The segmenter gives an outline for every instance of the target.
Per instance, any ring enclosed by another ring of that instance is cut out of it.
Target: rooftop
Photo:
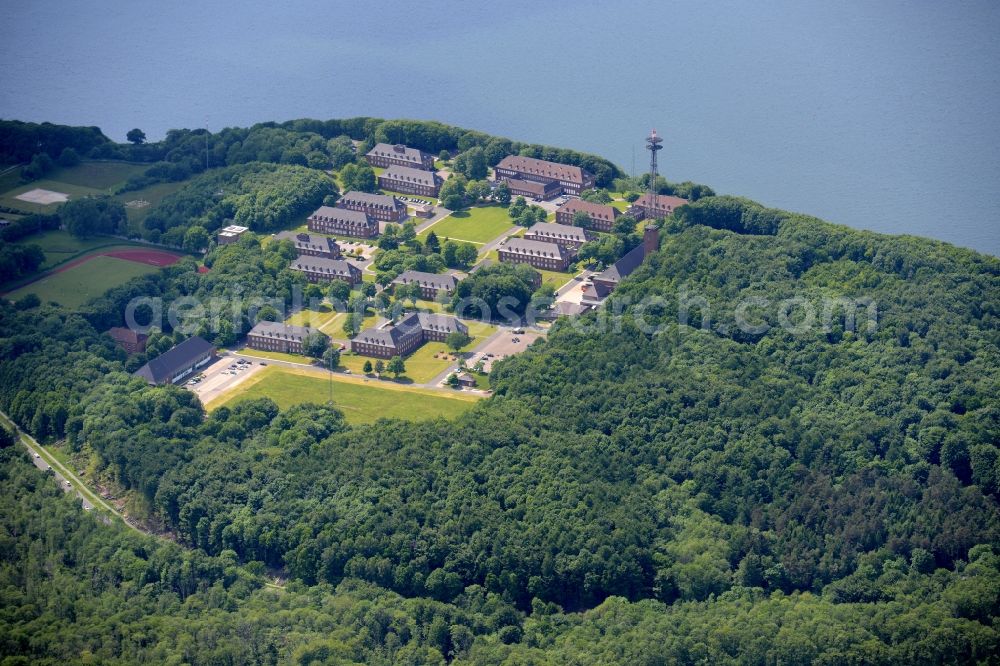
[[[496,167],[511,170],[523,173],[577,183],[582,183],[584,179],[584,170],[576,166],[547,161],[529,157],[516,155],[506,156]]]
[[[296,326],[277,322],[263,321],[259,321],[248,334],[271,338],[301,342],[306,337],[318,332],[318,330],[310,327]]]
[[[175,346],[147,363],[133,374],[144,378],[149,382],[159,384],[169,380],[178,373],[189,367],[204,355],[214,350],[214,346],[199,336],[193,336]]]
[[[549,242],[529,240],[522,238],[513,237],[505,240],[498,246],[498,250],[504,250],[519,254],[539,256],[563,257],[563,250],[557,244]]]
[[[582,228],[570,225],[546,222],[539,222],[532,226],[527,232],[527,234],[555,237],[582,242],[587,242],[586,233]]]

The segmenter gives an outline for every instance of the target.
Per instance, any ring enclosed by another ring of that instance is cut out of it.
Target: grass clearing
[[[145,188],[116,195],[115,198],[126,204],[126,210],[129,222],[134,225],[141,223],[152,210],[161,203],[164,198],[176,192],[186,185],[188,181],[172,182],[158,183]],[[144,201],[150,204],[137,209],[127,204],[134,201]]]
[[[447,238],[480,244],[484,244],[511,230],[514,226],[505,208],[498,206],[475,207],[461,211],[454,212],[449,216],[432,225],[418,236],[423,240],[432,229],[440,240]]]
[[[313,360],[309,357],[304,355],[263,350],[259,350],[248,348],[238,349],[239,354],[257,358],[303,364],[311,364]]]
[[[8,294],[8,298],[14,300],[33,292],[44,302],[54,301],[65,307],[75,308],[110,289],[136,277],[158,271],[157,267],[112,257],[97,256],[81,264],[48,276],[38,281],[20,288]]]
[[[140,175],[152,166],[151,164],[110,161],[86,161],[72,167],[58,167],[47,175],[49,179],[73,185],[108,191],[114,186],[122,184],[133,176]]]
[[[21,194],[36,189],[43,189],[68,195],[70,200],[77,199],[90,195],[98,195],[104,193],[103,190],[65,183],[46,178],[15,187],[0,195],[0,204],[6,207],[33,213],[54,213],[62,203],[41,204],[15,198]]]
[[[615,200],[608,204],[622,212],[626,211],[630,205],[628,201],[622,200]]]
[[[438,417],[455,418],[470,409],[479,397],[466,394],[451,394],[430,390],[406,387],[373,379],[340,377],[335,374],[333,378],[333,403],[352,425],[370,423],[382,418],[396,418],[408,420],[424,420]],[[267,397],[275,401],[281,409],[305,402],[324,403],[330,399],[330,374],[316,370],[269,367],[239,385],[231,392],[210,403],[209,409],[243,400]]]
[[[119,239],[100,236],[86,239],[78,239],[65,230],[50,230],[21,239],[14,243],[19,244],[32,244],[40,246],[46,257],[39,270],[45,270],[85,252],[104,247],[122,243]]]

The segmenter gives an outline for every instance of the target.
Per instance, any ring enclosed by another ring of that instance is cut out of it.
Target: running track
[[[71,269],[99,256],[106,256],[148,265],[160,267],[165,267],[173,264],[180,260],[181,256],[176,254],[160,250],[136,248],[137,249],[113,249],[105,251],[97,251],[69,261],[53,269],[40,274],[29,281],[19,285],[16,290],[51,276]]]

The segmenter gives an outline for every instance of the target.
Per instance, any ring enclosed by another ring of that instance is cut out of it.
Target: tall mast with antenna
[[[657,135],[656,129],[652,129],[651,133],[646,139],[646,149],[650,151],[651,155],[650,160],[650,168],[648,188],[648,194],[650,210],[653,214],[651,217],[656,215],[658,209],[657,204],[657,199],[656,180],[658,173],[657,152],[662,149],[662,145],[663,139]]]

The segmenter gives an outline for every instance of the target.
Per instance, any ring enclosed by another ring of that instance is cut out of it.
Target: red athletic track
[[[33,279],[17,287],[21,288],[48,277],[71,269],[99,256],[106,256],[148,265],[163,267],[171,265],[180,260],[181,256],[164,251],[151,249],[123,249],[95,252],[68,262],[37,276]]]

